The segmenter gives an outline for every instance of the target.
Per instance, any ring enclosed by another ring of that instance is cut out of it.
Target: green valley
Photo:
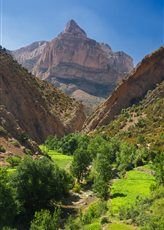
[[[35,42],[30,45],[14,51],[7,50],[0,45],[0,230],[160,230],[164,230],[164,70],[164,50],[163,46],[144,57],[142,61],[133,69],[133,59],[122,51],[113,51],[109,45],[89,38],[86,33],[72,18],[67,24],[65,29],[55,38],[50,41]],[[114,32],[107,33],[111,39],[116,32],[120,37],[122,30],[135,18],[131,13],[131,18],[126,22],[126,16],[122,17],[120,24],[122,28],[119,33],[111,27]],[[96,27],[92,29],[100,35],[103,30],[100,27],[99,17],[95,16],[93,11],[90,23],[94,22]],[[67,10],[61,13],[63,19],[57,19],[59,25],[69,13],[78,8],[75,4],[69,12],[70,1],[63,7]],[[135,44],[139,43],[138,37],[132,28],[136,28],[134,23],[127,34],[137,38],[134,43],[130,43],[126,36],[126,44]],[[91,9],[89,5],[94,3],[88,2],[88,6],[78,14],[85,21]],[[118,2],[113,9],[118,18],[121,12],[129,13],[128,8],[118,11]],[[47,29],[46,23],[31,30],[31,37],[35,30],[37,34],[43,29]],[[37,19],[37,21],[46,21],[49,15],[54,17],[57,12],[52,7],[52,14],[44,12],[44,20]],[[152,28],[159,21],[156,16],[147,28]],[[43,6],[40,2],[35,9],[35,16]],[[25,29],[17,36],[12,36],[20,39],[24,37]],[[142,8],[147,24],[149,20],[144,7]],[[147,26],[145,26],[139,30],[141,35],[145,33]],[[36,1],[29,0],[27,5],[32,2],[31,11]],[[150,51],[149,42],[142,44],[142,49],[147,45]],[[48,25],[55,21],[49,18]],[[14,23],[14,18],[19,18],[18,13],[15,17],[11,17]],[[137,22],[141,19],[137,13]],[[132,45],[131,52],[136,48]],[[143,53],[140,48],[137,53]],[[157,8],[153,4],[153,11]],[[103,102],[95,108],[100,101]],[[82,5],[86,1],[80,1]],[[32,15],[27,17],[29,21]],[[116,38],[115,47],[118,42]],[[12,9],[16,4],[15,0]],[[110,7],[106,8],[110,12]]]

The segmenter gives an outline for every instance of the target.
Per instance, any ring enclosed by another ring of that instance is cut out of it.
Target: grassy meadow
[[[112,199],[110,199],[108,203],[111,214],[115,216],[119,213],[120,208],[122,208],[130,206],[134,204],[136,200],[137,197],[148,197],[150,194],[150,188],[154,183],[154,178],[150,173],[149,175],[149,171],[140,171],[136,169],[135,170],[129,171],[126,174],[124,178],[120,179],[115,179],[112,186],[111,191],[111,195]]]
[[[120,219],[119,214],[121,209],[124,208],[126,209],[131,206],[134,205],[138,197],[146,198],[150,198],[151,189],[150,189],[153,184],[154,186],[155,181],[148,166],[142,166],[129,171],[126,174],[123,178],[121,178],[113,180],[111,188],[111,193],[110,197],[107,202],[107,211],[99,216],[93,218],[90,224],[88,224],[84,225],[84,229],[87,230],[93,230],[91,229],[98,230],[104,229],[109,230],[139,230],[140,228],[132,224],[127,224],[125,219],[121,220]],[[92,215],[93,217],[93,211],[87,212],[94,204],[91,204],[86,210],[82,210],[84,211],[84,216],[88,212],[88,216]],[[102,221],[103,217],[107,217],[108,221],[106,223],[102,223]]]
[[[45,147],[47,146],[41,145],[40,147],[42,151],[43,151],[49,155],[47,156],[50,156],[53,161],[58,165],[58,167],[67,171],[69,171],[70,166],[73,158],[73,156],[67,155],[65,155],[54,150],[49,150]]]

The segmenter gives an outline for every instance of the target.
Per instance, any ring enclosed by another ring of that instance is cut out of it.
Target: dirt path
[[[79,193],[77,193],[71,192],[69,197],[63,201],[63,203],[62,207],[64,208],[73,209],[77,209],[77,210],[82,208],[82,209],[86,207],[95,200],[97,199],[96,197],[91,190],[86,190],[88,191],[82,191]]]
[[[62,205],[60,205],[60,207],[63,211],[62,220],[63,218],[61,230],[65,230],[64,229],[65,220],[70,216],[75,217],[75,219],[80,211],[80,210],[84,210],[86,208],[93,202],[97,199],[96,197],[91,190],[85,190],[87,191],[82,191],[79,193],[70,192],[69,196],[67,198],[63,200]]]
[[[79,195],[79,200],[74,202],[73,201],[73,206],[77,208],[84,208],[94,201],[96,198],[92,191],[88,190],[89,191],[82,191]]]

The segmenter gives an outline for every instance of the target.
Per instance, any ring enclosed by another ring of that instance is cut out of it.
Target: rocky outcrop
[[[131,71],[133,67],[133,62],[131,57],[123,52],[113,52],[109,45],[96,42],[95,40],[88,38],[86,32],[78,26],[74,20],[70,20],[67,24],[63,32],[59,34],[56,38],[49,42],[34,43],[31,45],[12,52],[15,58],[24,66],[39,78],[46,80],[53,84],[55,86],[63,90],[67,94],[76,98],[74,91],[79,90],[83,91],[89,95],[91,95],[91,103],[92,101],[92,96],[99,97],[107,97],[112,92],[119,80],[123,78],[127,72]],[[78,99],[86,104],[86,101],[78,97]]]
[[[122,82],[108,99],[98,107],[96,111],[88,118],[84,125],[83,129],[87,132],[97,128],[101,126],[106,125],[112,120],[120,113],[122,109],[131,106],[131,105],[140,101],[146,93],[149,90],[153,89],[156,85],[164,80],[164,48],[162,47],[150,55],[146,56],[142,61],[130,75]]]
[[[42,53],[47,43],[46,41],[41,41],[39,42],[35,42],[28,46],[19,49],[15,51],[14,52],[14,56],[15,56],[17,61],[23,65],[23,67],[24,67],[30,71],[32,71],[32,70],[36,64]]]
[[[1,124],[9,132],[16,138],[17,134],[17,128],[13,130],[13,127],[18,127],[24,132],[32,139],[40,143],[44,141],[49,135],[56,135],[61,136],[69,132],[72,132],[81,128],[85,118],[82,105],[74,100],[65,95],[61,92],[49,84],[38,79],[29,74],[26,69],[22,68],[11,56],[2,50],[0,50],[0,88],[1,92],[0,97],[0,106],[4,108],[3,115],[6,110],[6,114],[10,114],[11,120],[6,116],[1,120]],[[12,119],[15,124],[14,126],[11,122]]]

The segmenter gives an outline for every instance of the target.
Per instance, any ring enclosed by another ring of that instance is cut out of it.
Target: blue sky
[[[2,45],[9,49],[16,49],[29,44],[35,41],[44,40],[50,40],[59,34],[64,28],[67,21],[73,19],[87,32],[88,36],[100,42],[108,43],[114,51],[123,50],[133,57],[136,64],[139,61],[147,54],[161,46],[164,41],[164,0],[0,0],[2,1],[1,18],[2,18],[1,22],[2,26],[1,33]]]

